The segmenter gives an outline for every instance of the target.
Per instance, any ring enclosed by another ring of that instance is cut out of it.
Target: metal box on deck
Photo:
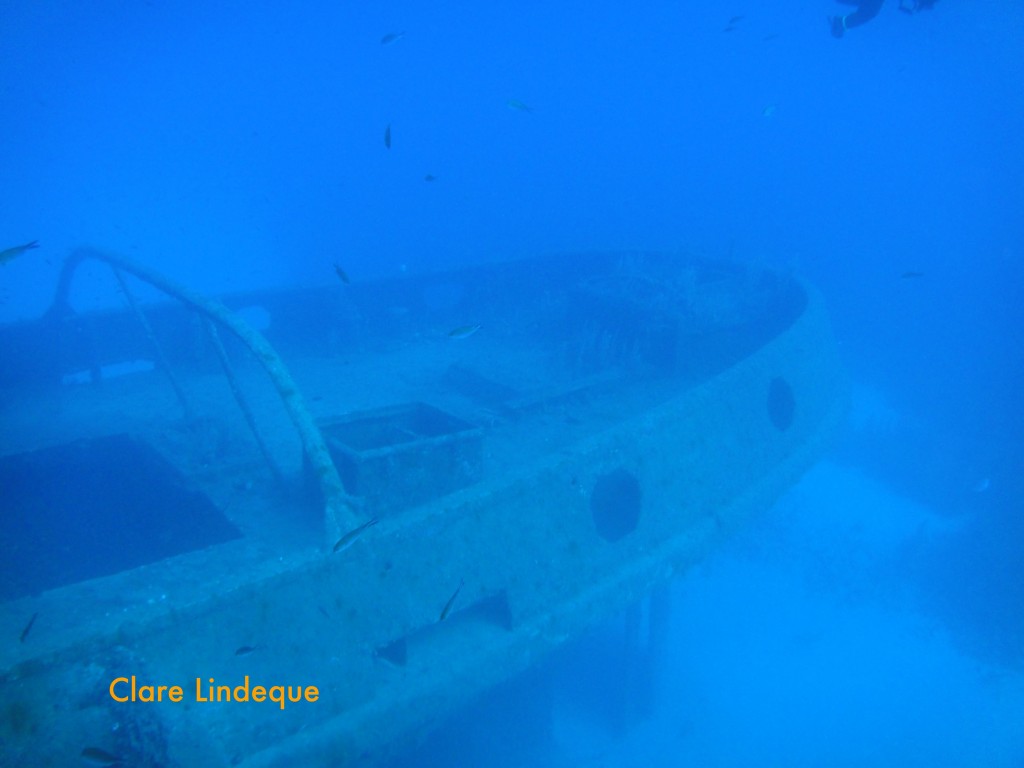
[[[417,402],[357,413],[322,426],[331,454],[347,492],[365,501],[373,515],[386,514],[427,502],[476,482],[480,478],[482,458],[482,431],[465,421],[428,404]]]

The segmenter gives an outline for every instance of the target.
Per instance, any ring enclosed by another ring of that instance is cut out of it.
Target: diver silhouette
[[[855,10],[847,14],[828,17],[832,35],[837,38],[841,38],[846,30],[859,26],[873,19],[880,12],[885,0],[839,0],[843,4],[856,6]],[[923,10],[931,10],[937,0],[899,0],[898,10],[908,14],[913,14]]]

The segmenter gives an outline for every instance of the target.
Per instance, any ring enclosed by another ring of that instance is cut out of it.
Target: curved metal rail
[[[307,409],[297,386],[283,362],[266,338],[219,302],[207,298],[147,267],[122,256],[87,248],[79,248],[71,253],[63,265],[53,303],[46,316],[57,320],[71,313],[68,296],[74,272],[80,263],[88,259],[94,259],[109,264],[117,276],[119,271],[127,272],[187,305],[207,319],[224,327],[236,336],[253,354],[267,373],[278,393],[292,422],[298,432],[305,453],[314,471],[325,501],[327,545],[332,545],[344,532],[356,530],[363,522],[346,494],[323,437]],[[142,321],[153,343],[157,344],[147,323]]]

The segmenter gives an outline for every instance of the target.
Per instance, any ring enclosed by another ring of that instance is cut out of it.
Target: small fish
[[[460,579],[460,583],[443,608],[439,616],[438,622],[442,622],[446,619],[450,612],[464,584],[464,580]]]
[[[31,241],[31,242],[21,245],[8,248],[0,252],[0,264],[5,264],[21,255],[27,251],[38,247],[38,241]]]
[[[245,656],[250,654],[257,650],[257,647],[253,646],[244,645],[235,650],[234,656]]]
[[[332,552],[336,553],[344,550],[351,546],[366,530],[379,522],[376,517],[371,519],[360,525],[342,536],[334,545]]]
[[[381,45],[389,45],[394,43],[404,37],[406,33],[404,31],[400,32],[394,33],[389,33],[383,36],[380,41]]]
[[[436,176],[433,175],[428,173],[424,177],[424,181],[427,182],[432,182],[436,181]]]
[[[456,339],[465,339],[471,336],[481,328],[481,324],[476,324],[474,325],[468,325],[460,326],[449,331],[447,335],[451,338]]]
[[[777,33],[771,33],[765,36],[761,39],[766,42],[776,40],[781,36]]]
[[[737,15],[731,17],[728,22],[728,25],[734,25],[743,19],[745,17],[742,15]]]
[[[389,149],[391,148],[391,124],[389,123],[386,128],[384,136],[384,143],[386,148]]]
[[[22,631],[20,635],[20,642],[24,643],[32,628],[38,616],[38,612],[35,612],[30,619]]]
[[[974,493],[985,493],[989,491],[991,487],[991,482],[989,478],[984,478],[976,483],[973,489]]]
[[[770,104],[763,108],[762,112],[762,116],[766,118],[771,118],[775,113],[777,109],[776,105]]]
[[[84,761],[92,765],[109,766],[115,766],[122,765],[122,760],[109,752],[100,748],[94,747],[87,747],[82,750],[80,754]]]
[[[533,113],[534,109],[521,101],[514,99],[507,101],[506,105],[511,109],[522,112],[529,113]]]
[[[336,274],[343,284],[348,285],[350,284],[350,279],[345,270],[338,264],[334,262],[334,270]]]
[[[924,277],[924,273],[919,271],[906,271],[901,274],[901,279],[915,279]]]

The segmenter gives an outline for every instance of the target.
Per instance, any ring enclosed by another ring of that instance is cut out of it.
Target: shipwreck
[[[33,767],[109,759],[136,766],[332,766],[380,763],[471,698],[524,670],[598,621],[617,614],[701,559],[750,516],[770,505],[819,457],[845,413],[846,384],[822,301],[812,288],[790,275],[746,265],[673,255],[630,253],[565,255],[316,287],[205,297],[121,256],[81,249],[67,259],[51,310],[38,320],[0,326],[0,478],[4,561],[0,575],[0,739],[6,764]],[[76,313],[68,300],[78,266],[88,261],[109,267],[123,298],[117,310]],[[142,690],[179,685],[182,699],[147,700]],[[254,701],[254,687],[285,687],[281,697]],[[155,287],[164,299],[137,297]]]

